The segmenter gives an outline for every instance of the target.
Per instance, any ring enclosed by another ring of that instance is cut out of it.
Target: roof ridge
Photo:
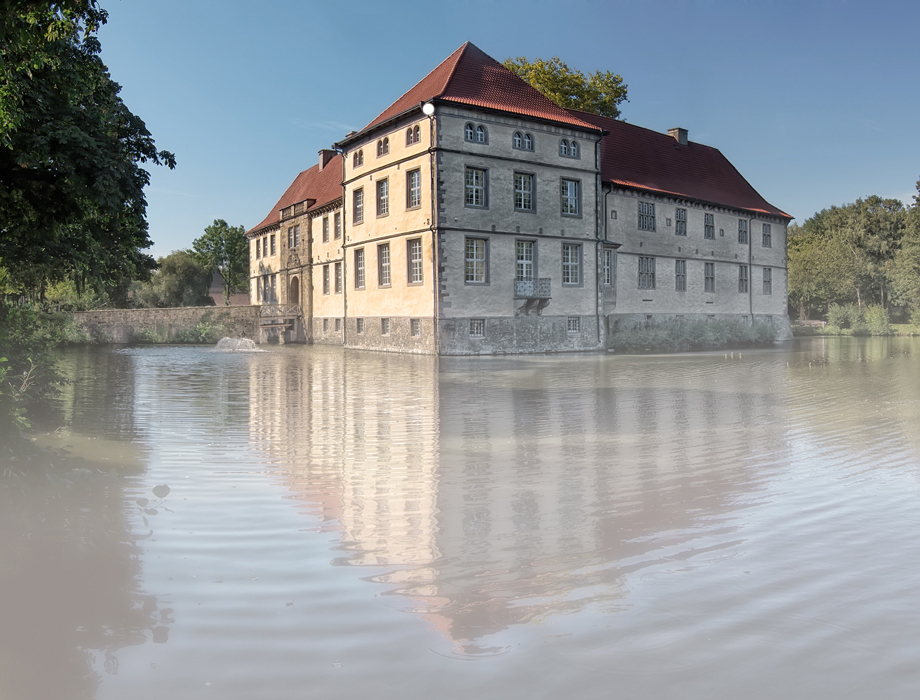
[[[433,97],[437,97],[446,92],[456,72],[462,58],[469,46],[477,49],[482,53],[478,48],[469,41],[468,40],[445,60],[450,60],[451,56],[458,54],[457,58],[454,63],[440,91]]]

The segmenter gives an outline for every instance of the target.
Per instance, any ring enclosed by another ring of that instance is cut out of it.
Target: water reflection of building
[[[785,368],[775,363],[707,356],[676,359],[583,357],[563,365],[537,359],[473,361],[414,356],[353,354],[342,350],[313,348],[280,354],[253,376],[252,429],[278,457],[295,492],[343,535],[339,564],[384,566],[388,569],[374,579],[388,584],[461,651],[474,651],[486,636],[516,624],[589,605],[618,606],[625,596],[629,573],[670,558],[689,559],[701,552],[713,557],[733,542],[732,516],[763,475],[763,462],[751,466],[752,454],[781,466],[785,459],[783,404],[771,388],[783,385]],[[282,412],[278,396],[289,397]]]

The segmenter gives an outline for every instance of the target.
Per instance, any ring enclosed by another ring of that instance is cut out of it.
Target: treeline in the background
[[[920,325],[920,181],[917,193],[908,207],[898,200],[871,196],[843,206],[834,206],[817,213],[802,224],[790,226],[788,232],[788,288],[790,315],[793,319],[825,319],[831,325],[842,329],[868,327],[881,328],[890,321]]]

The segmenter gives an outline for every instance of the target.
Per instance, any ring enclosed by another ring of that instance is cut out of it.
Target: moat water
[[[7,699],[329,699],[740,698],[914,698],[920,687],[920,339],[814,339],[767,350],[639,357],[602,355],[443,359],[301,346],[269,347],[260,352],[218,352],[208,347],[84,348],[63,353],[62,367],[72,380],[60,398],[60,429],[38,441],[68,451],[56,467],[38,478],[6,474],[0,481],[0,697]]]

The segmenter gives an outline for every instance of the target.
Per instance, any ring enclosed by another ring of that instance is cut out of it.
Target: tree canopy
[[[173,154],[158,150],[143,121],[126,107],[119,95],[120,87],[111,78],[99,55],[101,48],[95,33],[107,18],[94,0],[11,0],[2,11],[0,86],[0,266],[6,268],[10,282],[22,291],[43,289],[48,283],[70,278],[80,287],[88,283],[102,286],[126,278],[144,277],[156,264],[143,250],[151,245],[147,228],[144,190],[150,175],[142,166],[147,163],[175,166]]]
[[[205,234],[193,242],[193,249],[198,257],[210,271],[219,271],[224,278],[224,300],[228,305],[230,295],[236,292],[248,291],[249,267],[249,246],[243,225],[232,227],[224,220],[218,219],[205,229]]]
[[[158,259],[156,271],[152,273],[148,281],[136,283],[132,290],[132,301],[135,306],[166,308],[189,306],[208,306],[214,303],[209,294],[212,272],[192,251],[180,250]]]
[[[588,75],[570,68],[558,57],[531,60],[524,57],[507,58],[502,64],[561,107],[568,109],[576,109],[618,119],[620,112],[619,105],[627,100],[627,86],[623,81],[622,77],[609,71],[596,71]]]

